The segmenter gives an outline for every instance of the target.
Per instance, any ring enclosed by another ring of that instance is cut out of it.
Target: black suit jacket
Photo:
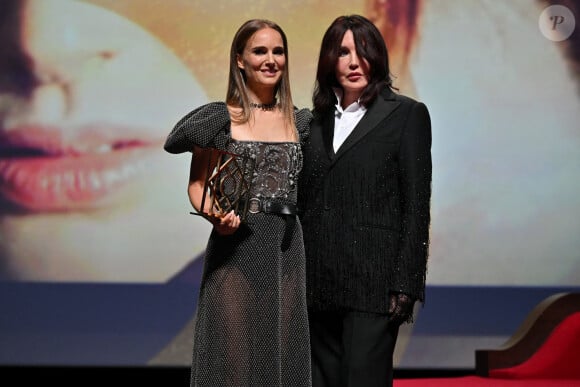
[[[310,138],[303,150],[304,165],[299,182],[299,205],[307,258],[307,289],[309,308],[316,310],[354,310],[382,313],[388,312],[388,295],[390,291],[403,292],[423,302],[429,239],[431,183],[431,126],[429,113],[425,105],[410,98],[397,94],[386,88],[374,101],[356,127],[335,154],[333,148],[334,115],[316,116],[311,125]]]

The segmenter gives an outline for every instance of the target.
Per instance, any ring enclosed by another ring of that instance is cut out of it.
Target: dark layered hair
[[[348,30],[352,31],[355,42],[357,54],[369,63],[370,71],[368,85],[364,90],[358,102],[367,107],[371,104],[384,87],[393,88],[390,73],[387,47],[381,34],[374,24],[365,17],[358,15],[350,15],[337,17],[329,27],[323,37],[319,56],[313,100],[314,111],[319,114],[323,114],[333,109],[336,102],[336,98],[333,88],[341,88],[335,73],[336,66],[340,53],[340,48],[344,35]]]
[[[226,101],[229,105],[242,107],[242,113],[241,117],[237,117],[242,123],[248,121],[251,115],[250,101],[246,89],[246,78],[244,70],[240,69],[237,61],[238,55],[242,56],[248,40],[258,31],[267,28],[273,29],[281,35],[283,43],[284,54],[286,58],[285,68],[280,81],[274,91],[274,95],[279,101],[281,110],[292,125],[294,122],[294,107],[291,94],[289,75],[288,49],[287,38],[281,27],[277,24],[269,20],[263,19],[251,19],[242,24],[236,33],[231,44],[230,55],[229,77]]]

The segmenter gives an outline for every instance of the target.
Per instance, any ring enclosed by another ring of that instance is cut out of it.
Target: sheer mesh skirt
[[[311,385],[309,339],[305,292],[305,260],[301,224],[297,221],[293,226],[280,215],[258,213],[249,215],[248,219],[234,235],[224,236],[212,233],[207,247],[204,272],[200,291],[194,340],[191,386],[266,387],[286,386],[298,387]],[[286,232],[291,232],[291,243],[282,250],[282,240]]]

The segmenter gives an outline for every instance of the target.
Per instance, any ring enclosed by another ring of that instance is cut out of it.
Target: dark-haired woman
[[[321,44],[313,101],[314,113],[309,142],[304,148],[304,162],[299,197],[307,260],[307,293],[311,339],[313,387],[357,387],[392,386],[393,355],[400,324],[412,321],[414,302],[424,300],[424,294],[429,238],[431,182],[431,128],[429,112],[424,104],[399,94],[392,86],[386,45],[378,29],[365,17],[355,15],[338,17],[326,31]]]

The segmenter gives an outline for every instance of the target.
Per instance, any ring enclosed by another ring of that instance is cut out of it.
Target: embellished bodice
[[[297,177],[302,168],[302,154],[300,144],[292,142],[270,142],[240,141],[232,139],[227,145],[227,151],[237,155],[236,162],[244,173],[244,178],[249,184],[250,197],[277,199],[284,202],[296,203],[297,197]]]
[[[234,140],[231,136],[231,121],[227,105],[223,102],[212,102],[194,109],[178,121],[168,136],[164,145],[165,151],[175,154],[194,151],[195,147],[215,149],[220,152],[218,167],[209,181],[211,194],[219,203],[220,210],[227,211],[254,198],[273,199],[277,202],[297,204],[297,178],[302,168],[302,147],[309,135],[309,126],[313,114],[306,108],[293,110],[299,142],[266,142]],[[227,153],[237,156],[229,160]]]

